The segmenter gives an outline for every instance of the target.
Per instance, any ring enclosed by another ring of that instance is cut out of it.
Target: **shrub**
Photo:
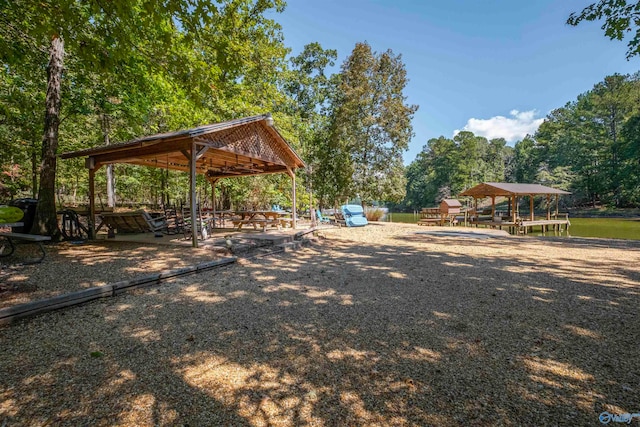
[[[372,208],[370,209],[366,209],[365,214],[366,217],[368,221],[378,221],[382,219],[386,214],[386,210],[385,209],[377,208]]]

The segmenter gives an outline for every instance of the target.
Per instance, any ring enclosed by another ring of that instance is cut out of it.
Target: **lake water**
[[[623,239],[640,240],[640,218],[622,219],[624,218],[570,218],[571,225],[569,228],[569,235],[576,237],[593,237]],[[417,219],[414,214],[408,213],[394,213],[390,215],[393,222],[416,223]],[[532,235],[541,235],[540,231],[529,234]],[[548,232],[547,235],[554,235],[554,232]],[[565,231],[562,235],[568,235]]]

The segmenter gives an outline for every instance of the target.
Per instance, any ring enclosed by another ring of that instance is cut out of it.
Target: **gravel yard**
[[[252,259],[111,298],[17,322],[0,329],[0,425],[184,426],[317,426],[599,425],[598,416],[605,411],[615,415],[640,412],[640,242],[593,239],[513,237],[484,238],[422,234],[427,229],[411,225],[374,223],[364,228],[327,230],[298,252]],[[108,283],[156,269],[161,270],[211,260],[212,252],[148,246],[96,244],[62,247],[42,264],[1,272],[0,284],[19,282],[30,287],[18,299],[12,291],[1,292],[4,306],[34,297],[43,288],[67,289]]]

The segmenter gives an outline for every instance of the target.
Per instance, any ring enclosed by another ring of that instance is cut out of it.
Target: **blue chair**
[[[327,223],[325,224],[331,223],[331,221],[328,217],[324,217],[321,212],[320,209],[317,209],[316,212],[318,222],[322,224],[323,223]]]
[[[362,206],[358,205],[341,205],[341,211],[345,225],[349,227],[357,227],[364,226],[368,225],[368,221],[364,213]]]

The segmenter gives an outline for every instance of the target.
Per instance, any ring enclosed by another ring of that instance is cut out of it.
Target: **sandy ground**
[[[458,236],[423,234],[430,229],[407,225],[373,224],[364,228],[327,230],[298,252],[254,259],[113,298],[24,320],[0,329],[0,425],[144,425],[332,426],[351,425],[599,425],[598,417],[604,412],[614,415],[640,412],[640,321],[637,314],[640,301],[640,243],[599,239]],[[4,271],[4,283],[19,281],[37,289],[45,281],[59,287],[107,283],[123,276],[212,258],[207,251],[178,255],[172,248],[88,245],[64,248],[50,256],[55,262]]]

